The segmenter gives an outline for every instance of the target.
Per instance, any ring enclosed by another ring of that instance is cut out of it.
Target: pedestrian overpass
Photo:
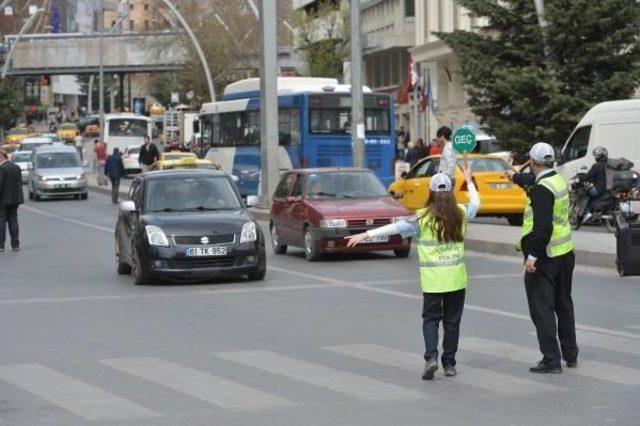
[[[98,34],[68,33],[70,34],[38,34],[24,35],[15,47],[15,51],[7,74],[15,76],[44,75],[95,74],[99,72],[100,58],[100,38]],[[180,34],[174,31],[163,31],[150,33],[134,33],[104,34],[104,51],[103,60],[104,72],[126,74],[176,71],[184,68],[187,56],[187,52]],[[6,36],[10,44],[15,41],[15,36]]]

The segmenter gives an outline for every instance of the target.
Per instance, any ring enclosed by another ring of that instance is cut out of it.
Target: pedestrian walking
[[[106,178],[104,174],[104,167],[106,163],[107,157],[107,148],[106,144],[96,139],[94,142],[94,171],[96,176],[97,182],[99,186],[106,186],[107,182]]]
[[[359,234],[347,237],[347,246],[352,247],[374,237],[400,234],[404,238],[418,236],[418,246],[420,283],[423,294],[423,334],[425,345],[425,368],[422,376],[423,380],[432,380],[438,368],[438,343],[439,323],[443,322],[444,333],[442,346],[443,350],[441,359],[445,376],[452,377],[456,375],[456,355],[458,347],[460,322],[463,310],[467,283],[464,242],[468,220],[474,218],[480,208],[480,200],[468,167],[464,167],[464,175],[468,186],[470,202],[467,206],[457,204],[453,194],[453,187],[450,179],[447,175],[440,173],[433,176],[429,184],[431,195],[424,209],[417,211],[415,217],[409,220],[403,220]]]
[[[535,326],[540,350],[543,356],[542,360],[530,368],[531,373],[562,373],[561,358],[565,360],[567,368],[577,368],[578,348],[576,340],[574,308],[572,297],[572,277],[575,264],[571,228],[569,222],[569,188],[564,178],[553,170],[555,158],[554,150],[551,145],[542,142],[534,145],[530,150],[531,166],[531,173],[506,172],[513,182],[523,187],[528,192],[528,196],[519,248],[523,252],[525,260],[525,275],[524,280],[531,318]]]
[[[22,184],[22,173],[20,167],[8,160],[8,154],[4,151],[0,149],[0,253],[5,251],[6,228],[8,224],[12,250],[17,252],[20,248],[19,234],[18,213],[19,205],[24,203]]]
[[[123,162],[119,148],[114,148],[112,155],[108,157],[106,162],[104,171],[106,176],[110,178],[112,189],[112,204],[117,204],[118,202],[120,181],[125,174],[125,170]]]
[[[140,150],[139,157],[139,161],[142,171],[145,172],[149,170],[150,166],[154,164],[159,159],[160,155],[159,151],[155,145],[151,143],[151,139],[147,136],[144,137],[144,142]]]
[[[442,126],[438,130],[436,134],[439,143],[442,149],[439,166],[439,173],[444,173],[452,180],[452,184],[455,188],[455,170],[457,162],[457,155],[451,142],[452,129],[446,126]]]

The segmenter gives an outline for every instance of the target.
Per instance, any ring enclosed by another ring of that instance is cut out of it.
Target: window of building
[[[130,4],[129,6],[130,10],[134,10],[134,4]]]
[[[406,0],[404,1],[405,7],[405,17],[415,17],[415,1],[417,0]]]
[[[130,30],[133,31],[135,30],[135,21],[131,20],[130,21]]]
[[[149,30],[150,28],[149,20],[145,20],[144,22],[145,30]]]
[[[149,10],[149,5],[150,4],[146,3],[144,5],[144,10],[147,11]]]

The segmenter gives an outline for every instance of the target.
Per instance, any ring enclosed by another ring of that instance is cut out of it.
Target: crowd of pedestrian
[[[437,137],[432,139],[427,145],[421,137],[414,141],[410,139],[410,133],[405,131],[401,126],[396,138],[397,146],[397,157],[401,159],[412,167],[424,158],[431,156],[442,155],[446,145],[447,141],[450,141],[451,135],[451,128],[445,126],[437,131]]]

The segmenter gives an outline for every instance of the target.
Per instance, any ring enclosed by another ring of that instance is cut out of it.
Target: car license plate
[[[204,247],[202,248],[187,248],[185,251],[185,256],[189,257],[204,256],[227,256],[227,247]]]
[[[375,237],[370,237],[365,240],[365,243],[384,243],[388,242],[389,238],[388,236],[379,236]]]
[[[496,190],[509,190],[513,188],[513,185],[510,183],[492,183],[491,185],[490,183],[490,188]]]
[[[68,185],[64,184],[56,184],[54,187],[54,188],[59,189],[64,188],[68,188]]]

